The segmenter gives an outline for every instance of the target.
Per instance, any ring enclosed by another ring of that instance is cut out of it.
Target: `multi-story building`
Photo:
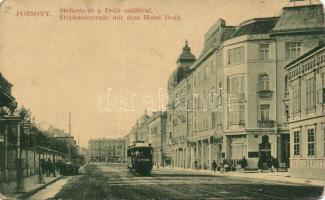
[[[204,45],[201,54],[195,62],[191,66],[192,73],[193,77],[192,81],[193,89],[190,93],[190,99],[193,99],[193,105],[188,108],[192,110],[192,123],[191,132],[189,136],[191,142],[191,146],[188,160],[189,162],[188,166],[193,166],[193,161],[198,161],[198,167],[202,169],[206,169],[210,168],[212,161],[216,160],[218,163],[221,159],[221,150],[220,146],[222,143],[222,131],[217,134],[217,125],[222,125],[217,120],[221,120],[220,113],[222,112],[218,112],[218,106],[221,102],[218,96],[221,91],[223,76],[223,70],[219,67],[221,67],[219,60],[220,56],[217,52],[222,42],[229,38],[234,31],[234,27],[226,26],[224,19],[219,19],[207,32],[204,37]],[[220,126],[218,130],[222,130]]]
[[[120,162],[124,162],[126,157],[125,153],[126,151],[126,144],[124,139],[109,139],[101,138],[99,139],[93,139],[89,140],[88,145],[90,152],[91,161],[96,162],[114,162],[112,163]]]
[[[168,85],[170,100],[167,113],[167,131],[170,135],[173,152],[173,167],[189,167],[195,159],[201,169],[209,169],[212,160],[220,161],[225,158],[232,166],[237,166],[243,157],[247,158],[249,168],[257,168],[257,163],[260,158],[263,162],[276,157],[282,166],[289,166],[290,144],[289,129],[287,125],[288,113],[288,106],[285,100],[285,65],[302,54],[317,46],[319,41],[324,39],[324,17],[322,5],[307,5],[303,6],[285,7],[279,17],[256,18],[245,21],[236,27],[226,26],[224,20],[220,19],[206,34],[203,51],[197,60],[190,52],[187,43],[178,61],[178,67],[169,80]],[[186,54],[187,62],[183,63],[181,57]]]
[[[278,103],[275,109],[277,114],[275,119],[277,123],[277,130],[281,132],[290,130],[288,130],[287,122],[289,117],[288,106],[289,106],[287,102],[281,103],[285,98],[286,88],[285,66],[290,62],[314,48],[317,47],[320,41],[324,41],[325,37],[323,4],[317,4],[315,5],[311,5],[288,7],[283,8],[282,12],[270,34],[275,43],[276,72],[275,87],[277,101]],[[288,142],[284,142],[278,149],[277,153],[280,155],[280,161],[289,156],[283,154],[289,154],[286,149],[289,147]],[[279,139],[293,142],[288,135],[282,135]],[[293,155],[291,150],[289,155]]]
[[[166,144],[166,112],[158,111],[160,112],[154,112],[148,121],[149,135],[148,141],[151,146],[152,146],[154,151],[153,153],[154,163],[156,167],[170,165],[170,152],[168,147]]]
[[[195,56],[191,52],[190,48],[188,45],[187,40],[186,43],[181,54],[177,60],[177,68],[172,74],[169,79],[168,84],[168,92],[170,101],[168,107],[167,116],[168,114],[167,127],[167,133],[168,141],[172,149],[172,166],[177,167],[187,167],[187,154],[189,145],[188,138],[191,128],[191,110],[188,109],[188,104],[191,104],[191,99],[188,98],[192,87],[192,80],[190,75],[191,73],[190,65],[196,60]]]
[[[149,132],[148,121],[150,119],[149,114],[148,116],[146,109],[145,112],[140,118],[139,122],[137,122],[136,131],[137,135],[136,140],[138,141],[142,141],[146,143],[148,143],[149,136]]]
[[[276,61],[274,50],[275,45],[269,33],[275,25],[278,18],[272,17],[270,18],[257,18],[248,20],[241,23],[236,29],[229,39],[224,42],[218,52],[222,58],[223,72],[224,79],[221,83],[223,92],[223,103],[222,108],[223,116],[223,129],[224,135],[222,149],[222,157],[228,160],[231,165],[236,167],[243,157],[247,158],[249,168],[257,168],[258,158],[265,159],[272,157],[277,158],[277,146],[278,135],[275,109],[277,104],[283,101],[277,102],[276,99],[277,93],[275,89],[276,67],[275,65]],[[284,114],[284,109],[280,111]],[[288,134],[287,131],[282,134]]]
[[[322,43],[321,45],[311,50],[287,65],[286,67],[287,95],[289,102],[289,112],[290,142],[291,157],[290,160],[290,176],[317,179],[321,179],[325,180],[325,106],[325,48]]]

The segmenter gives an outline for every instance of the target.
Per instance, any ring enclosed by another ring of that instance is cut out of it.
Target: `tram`
[[[145,143],[141,141],[136,141],[138,142],[134,142],[134,144],[128,148],[127,153],[127,167],[129,171],[136,172],[142,174],[149,174],[151,171],[153,167],[153,147],[149,144],[145,144]]]

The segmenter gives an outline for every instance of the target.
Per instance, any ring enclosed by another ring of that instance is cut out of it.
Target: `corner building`
[[[321,4],[289,7],[284,7],[280,16],[276,17],[256,18],[244,21],[236,27],[227,25],[223,19],[219,19],[209,30],[205,35],[205,43],[201,54],[196,60],[194,56],[192,60],[186,64],[187,68],[183,73],[179,73],[180,66],[172,75],[169,81],[169,94],[171,99],[167,116],[167,130],[170,134],[170,143],[173,148],[173,154],[172,158],[173,166],[189,168],[193,166],[193,162],[197,161],[200,169],[210,169],[212,160],[219,162],[225,159],[234,168],[239,168],[239,161],[245,156],[248,161],[248,168],[257,168],[257,163],[260,158],[264,159],[272,157],[277,158],[281,167],[290,167],[290,140],[288,123],[289,115],[289,106],[286,100],[286,85],[287,79],[284,68],[288,63],[317,46],[324,38],[324,14]],[[183,106],[180,101],[175,101],[184,94],[187,98],[186,111],[181,111],[176,107]],[[181,76],[181,80],[176,78]]]

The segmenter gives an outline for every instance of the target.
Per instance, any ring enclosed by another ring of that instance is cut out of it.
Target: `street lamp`
[[[37,147],[36,147],[38,151],[39,166],[38,169],[38,177],[37,182],[38,184],[42,184],[46,182],[45,181],[43,177],[42,169],[41,156],[41,148],[38,144]]]
[[[23,160],[21,156],[22,152],[21,137],[21,131],[20,126],[22,125],[24,133],[27,133],[27,135],[29,131],[29,127],[27,123],[19,123],[18,121],[17,132],[17,152],[18,156],[17,161],[17,183],[15,191],[16,192],[18,193],[25,192],[24,183],[23,170],[22,163],[23,165]]]

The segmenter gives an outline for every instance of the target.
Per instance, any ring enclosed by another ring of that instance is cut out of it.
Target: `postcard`
[[[146,0],[109,0],[105,1],[79,0],[0,0],[0,199],[25,199],[32,200],[55,199],[114,199],[118,200],[151,199],[164,200],[187,199],[324,199],[325,173],[325,50],[324,1],[318,0]]]

